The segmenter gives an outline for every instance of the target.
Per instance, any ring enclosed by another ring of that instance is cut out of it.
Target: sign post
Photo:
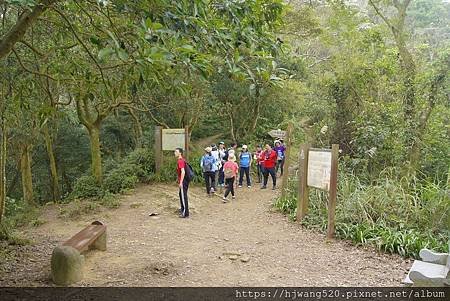
[[[308,157],[310,145],[308,144],[302,144],[300,148],[300,152],[299,157],[300,157],[299,164],[299,185],[297,209],[296,219],[300,222],[304,218],[307,213],[309,200],[309,188],[307,184],[307,179]]]
[[[189,138],[190,140],[189,133],[187,125],[184,130],[185,130],[184,147],[184,149],[183,147],[185,153],[184,156],[186,160],[188,160],[189,152]]]
[[[284,141],[285,137],[286,139],[287,133],[286,131],[283,131],[279,129],[277,130],[272,130],[267,133],[273,138],[283,139]]]
[[[337,189],[337,182],[338,164],[338,160],[339,148],[338,144],[333,144],[331,152],[331,165],[330,186],[329,193],[328,216],[328,221],[327,238],[332,238],[335,233],[335,213],[336,209]]]
[[[328,211],[328,219],[327,238],[330,239],[334,236],[335,230],[335,216],[337,192],[337,177],[339,144],[333,144],[331,149],[319,149],[311,148],[306,144],[302,144],[300,151],[300,166],[299,189],[297,211],[297,221],[301,221],[307,213],[309,200],[309,187],[311,187],[326,191],[329,193]]]
[[[289,174],[290,153],[290,151],[292,144],[292,135],[293,127],[292,123],[289,123],[287,130],[286,137],[286,146],[284,167],[284,171],[282,181],[282,188],[281,195],[283,199],[286,195],[288,186]]]
[[[189,134],[188,127],[183,128],[179,129],[164,129],[160,126],[155,126],[155,142],[154,146],[155,158],[155,166],[156,172],[159,172],[162,166],[163,162],[163,151],[173,151],[177,148],[182,148],[184,151],[184,156],[187,160],[189,153]]]
[[[160,126],[155,126],[154,143],[155,164],[155,170],[157,174],[161,169],[162,163],[163,163],[162,148],[162,127]]]

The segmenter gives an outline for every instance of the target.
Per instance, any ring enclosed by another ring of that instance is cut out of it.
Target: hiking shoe
[[[249,188],[251,188],[251,185],[246,186]]]
[[[228,201],[229,200],[225,197],[222,198],[223,203],[227,203]]]
[[[237,198],[234,196],[232,196],[233,201],[235,199]]]
[[[272,190],[276,190],[276,186],[274,186],[273,185]]]
[[[182,218],[189,218],[189,215],[183,215],[181,214],[177,217]]]
[[[237,186],[240,188],[242,188],[242,185]]]
[[[261,189],[266,189],[267,187],[266,186],[262,186]]]
[[[211,193],[215,193],[215,189],[213,188],[211,188]]]

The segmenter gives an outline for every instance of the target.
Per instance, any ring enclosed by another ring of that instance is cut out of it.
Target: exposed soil
[[[132,194],[123,196],[121,207],[83,216],[76,220],[63,220],[57,217],[58,209],[55,205],[44,209],[42,218],[48,222],[38,227],[25,229],[22,234],[32,239],[34,244],[20,247],[2,245],[3,252],[11,255],[7,260],[0,261],[0,286],[52,286],[50,279],[50,260],[52,248],[66,240],[94,220],[104,221],[108,228],[108,251],[89,251],[86,255],[84,278],[77,286],[399,286],[411,263],[397,256],[381,254],[370,248],[356,247],[345,241],[327,242],[323,235],[304,229],[273,209],[272,201],[278,191],[262,190],[257,187],[237,189],[237,200],[224,204],[219,196],[208,198],[201,187],[192,187],[189,193],[191,217],[187,219],[179,219],[176,212],[179,206],[177,185],[156,184],[138,187]],[[148,216],[153,212],[159,213],[153,217]]]

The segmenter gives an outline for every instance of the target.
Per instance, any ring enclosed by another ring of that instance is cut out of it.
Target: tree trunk
[[[31,145],[27,144],[23,144],[21,148],[21,157],[20,161],[21,169],[22,181],[23,197],[26,202],[31,205],[34,205],[33,188],[32,182],[31,159]]]
[[[59,179],[57,169],[55,157],[53,147],[53,142],[49,132],[48,126],[46,123],[43,128],[44,136],[44,138],[49,159],[50,174],[52,183],[52,191],[53,201],[57,201],[61,199],[59,183]]]
[[[410,167],[413,173],[419,165],[420,158],[422,147],[422,141],[425,134],[429,119],[436,104],[436,100],[438,92],[438,87],[444,83],[445,73],[436,77],[431,84],[430,90],[430,94],[428,98],[428,105],[419,117],[418,124],[416,128],[415,139],[414,139],[409,153],[409,157]]]
[[[141,123],[138,116],[136,114],[133,109],[129,108],[128,110],[133,119],[134,123],[135,139],[135,148],[142,148],[142,142],[143,132]]]
[[[39,16],[47,10],[49,6],[59,1],[57,0],[44,0],[39,2],[30,10],[26,10],[20,17],[16,24],[2,37],[0,37],[0,59],[1,59],[7,56],[13,48],[15,44],[23,38],[27,30],[38,20]]]
[[[6,148],[7,144],[6,135],[6,129],[4,124],[4,120],[2,117],[1,131],[1,135],[0,158],[0,223],[2,222],[4,214],[5,214],[6,198]]]
[[[100,144],[100,124],[93,124],[88,130],[90,142],[91,150],[91,163],[92,173],[96,180],[99,185],[101,185],[103,180],[102,167],[102,162]]]

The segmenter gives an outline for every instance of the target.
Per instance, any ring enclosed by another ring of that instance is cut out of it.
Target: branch
[[[373,1],[374,0],[369,0],[369,2],[373,8],[374,8],[376,12],[390,28],[393,30],[395,29],[391,24],[389,20],[382,14],[380,9],[377,7]]]
[[[106,90],[109,90],[103,72],[102,68],[99,64],[98,62],[88,48],[81,39],[78,35],[73,26],[65,15],[59,10],[53,7],[53,10],[57,12],[66,22],[69,26],[70,30],[71,30],[75,37],[85,50],[90,58],[91,58],[99,70],[102,80],[102,81],[105,86]]]
[[[150,116],[158,125],[163,126],[166,128],[170,128],[167,124],[157,119],[151,111],[145,104],[142,100],[143,99],[139,98],[138,99],[141,104],[146,110],[140,110],[147,113],[150,115]]]
[[[10,30],[7,34],[0,39],[0,59],[2,59],[8,55],[12,50],[15,44],[23,38],[26,32],[37,20],[39,16],[47,10],[50,5],[59,1],[60,0],[42,0],[41,2],[35,5],[31,11],[27,11],[20,16],[17,22]]]
[[[56,79],[50,75],[45,73],[38,72],[30,69],[25,66],[14,48],[12,48],[12,51],[16,57],[21,67],[26,71],[32,74],[33,74],[46,77],[52,80],[56,81]]]
[[[38,50],[33,46],[24,40],[21,40],[20,42],[29,48],[34,52],[40,56],[42,57],[46,57],[45,56],[40,50]]]

